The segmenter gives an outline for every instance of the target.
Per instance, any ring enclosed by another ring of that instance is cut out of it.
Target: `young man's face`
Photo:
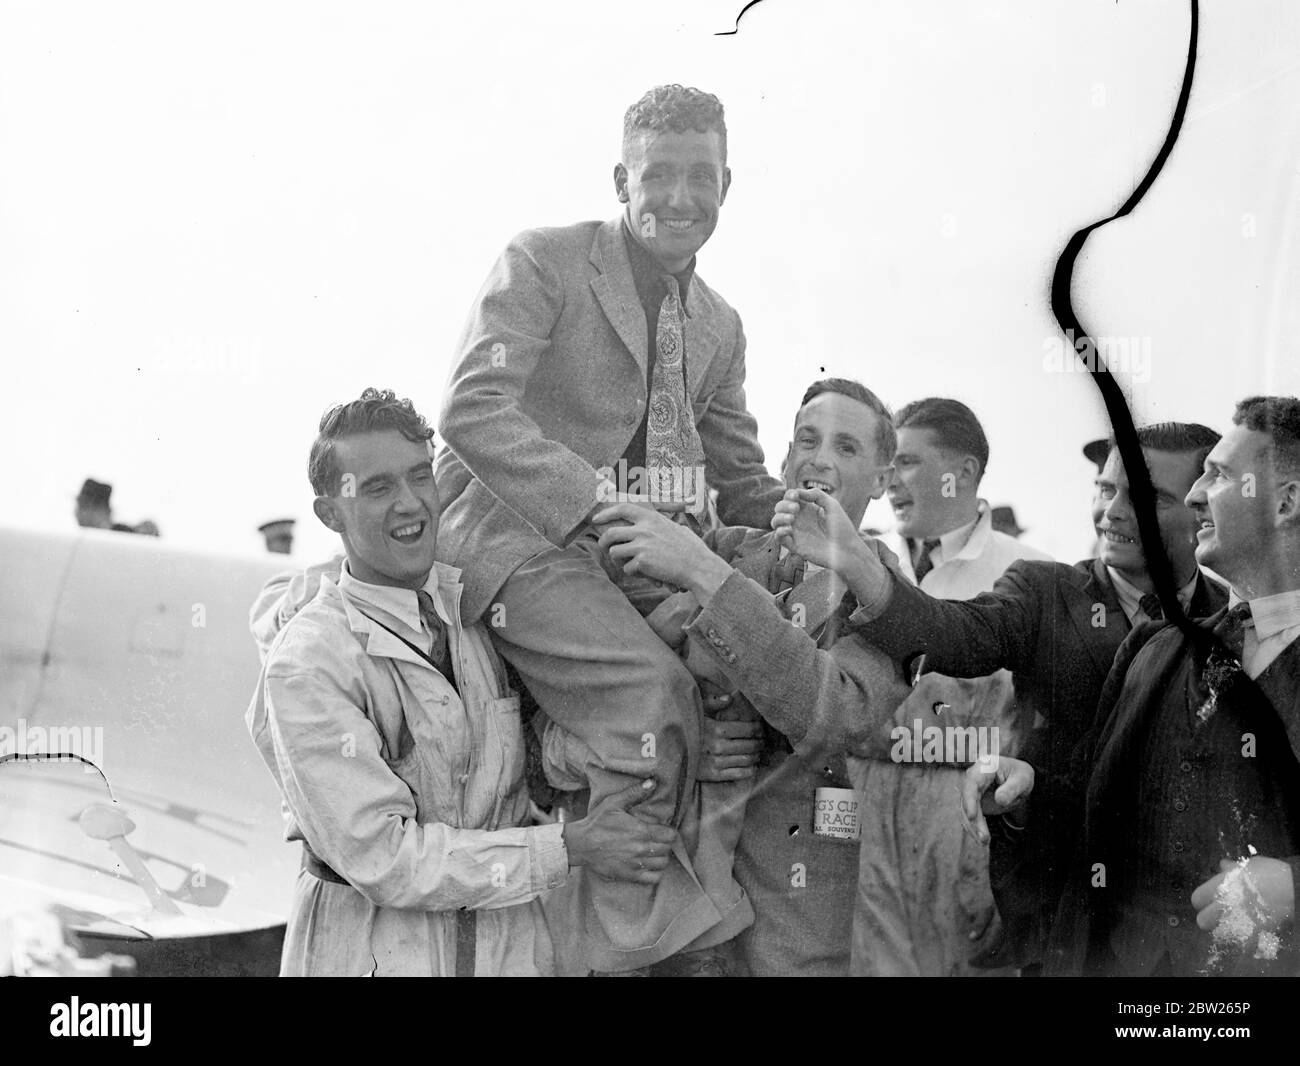
[[[730,182],[730,172],[723,162],[721,135],[716,131],[701,132],[690,130],[682,132],[641,131],[627,144],[624,161],[615,167],[615,183],[619,201],[625,203],[628,225],[636,240],[670,273],[680,273],[712,234]]]
[[[967,499],[971,491],[971,474],[966,468],[966,457],[941,447],[936,442],[934,429],[905,427],[898,430],[898,449],[894,459],[894,474],[889,487],[889,498],[894,510],[898,531],[902,536],[920,539],[937,537],[970,521]]]
[[[861,525],[868,503],[882,495],[888,478],[888,457],[879,456],[876,444],[876,429],[879,416],[866,405],[843,394],[827,392],[814,397],[797,414],[793,437],[784,466],[786,488],[819,488],[833,496],[856,526]]]
[[[1195,555],[1197,562],[1211,569],[1235,585],[1241,584],[1267,560],[1274,557],[1278,534],[1276,485],[1277,475],[1273,468],[1271,438],[1268,434],[1233,425],[1206,457],[1204,471],[1186,495],[1186,506],[1191,509],[1197,529]]]
[[[1195,571],[1196,516],[1183,501],[1198,472],[1194,452],[1170,452],[1142,449],[1156,494],[1156,514],[1163,544],[1173,566],[1176,579],[1182,584],[1191,579]],[[1112,448],[1102,471],[1096,480],[1096,497],[1103,507],[1099,523],[1102,534],[1101,561],[1141,587],[1149,583],[1146,558],[1139,538],[1135,513],[1130,495],[1129,481],[1117,448]]]
[[[325,525],[342,536],[352,575],[365,582],[418,589],[424,584],[434,564],[440,506],[427,443],[408,440],[397,430],[384,430],[350,436],[336,442],[335,453],[342,476],[339,495],[316,498],[315,511]]]

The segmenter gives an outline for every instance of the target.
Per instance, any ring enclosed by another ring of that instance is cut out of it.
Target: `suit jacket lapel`
[[[1069,616],[1076,629],[1080,642],[1103,676],[1109,673],[1115,655],[1130,627],[1111,582],[1100,559],[1095,559],[1086,573],[1074,567],[1079,582],[1075,587],[1077,593],[1066,597]],[[1104,607],[1104,626],[1095,626],[1095,605],[1099,603]],[[1113,639],[1099,640],[1099,629]]]
[[[589,283],[604,314],[638,365],[643,381],[647,373],[647,323],[632,277],[632,271],[621,229],[623,224],[621,218],[602,224],[597,232],[588,260],[600,271]]]
[[[1300,640],[1292,642],[1254,681],[1254,685],[1267,701],[1285,729],[1293,754],[1300,761],[1300,696]]]
[[[685,338],[687,390],[690,398],[700,396],[705,374],[719,346],[719,335],[713,324],[716,316],[716,309],[712,299],[697,276],[692,276],[687,299],[688,314],[685,323]]]

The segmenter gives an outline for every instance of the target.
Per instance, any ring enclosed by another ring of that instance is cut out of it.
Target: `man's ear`
[[[973,456],[966,456],[963,460],[961,466],[961,480],[970,485],[973,491],[977,490],[980,478],[981,469],[979,460]]]
[[[617,198],[620,203],[627,203],[629,199],[627,188],[628,173],[625,165],[621,161],[615,165],[613,175]]]
[[[883,496],[892,480],[894,467],[891,464],[879,469],[875,477],[875,485],[870,495],[870,499],[879,499]]]
[[[338,509],[337,499],[326,496],[317,496],[313,502],[313,511],[322,524],[332,531],[341,534],[345,531]]]
[[[1276,505],[1277,524],[1287,524],[1300,525],[1300,480],[1290,480],[1281,483],[1275,493]]]
[[[720,206],[724,203],[731,183],[731,172],[729,167],[724,166],[723,171],[721,189],[719,199]]]

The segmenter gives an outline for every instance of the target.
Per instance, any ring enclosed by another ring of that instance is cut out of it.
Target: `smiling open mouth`
[[[410,545],[419,541],[424,533],[427,523],[423,521],[418,521],[394,528],[389,535],[400,543]]]
[[[1119,544],[1136,544],[1135,538],[1125,537],[1110,530],[1106,530],[1102,532],[1104,536],[1109,542]]]
[[[696,222],[692,219],[666,219],[661,221],[662,225],[675,232],[682,232],[690,230]]]
[[[833,487],[826,482],[814,479],[804,479],[801,483],[801,487],[806,490],[820,490],[829,495],[833,495],[835,490]]]

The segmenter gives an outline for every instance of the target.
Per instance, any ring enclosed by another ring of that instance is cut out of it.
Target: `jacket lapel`
[[[1075,584],[1075,594],[1066,597],[1069,616],[1077,632],[1079,641],[1103,676],[1109,673],[1116,651],[1131,628],[1100,559],[1095,559],[1086,571],[1072,567]],[[1094,605],[1100,603],[1104,608],[1104,627],[1094,626]],[[1109,639],[1099,639],[1098,629],[1102,629]]]
[[[1300,699],[1297,695],[1300,691],[1300,640],[1295,640],[1254,680],[1254,685],[1267,701],[1283,726],[1293,754],[1300,761]]]
[[[719,335],[713,324],[716,317],[716,308],[710,295],[697,276],[692,276],[687,299],[688,314],[685,321],[685,354],[688,397],[693,398],[700,396],[705,375],[719,346]]]
[[[616,219],[599,226],[588,260],[600,271],[589,283],[604,314],[638,365],[643,381],[647,373],[647,322],[633,283],[631,267],[621,230],[622,220]]]

